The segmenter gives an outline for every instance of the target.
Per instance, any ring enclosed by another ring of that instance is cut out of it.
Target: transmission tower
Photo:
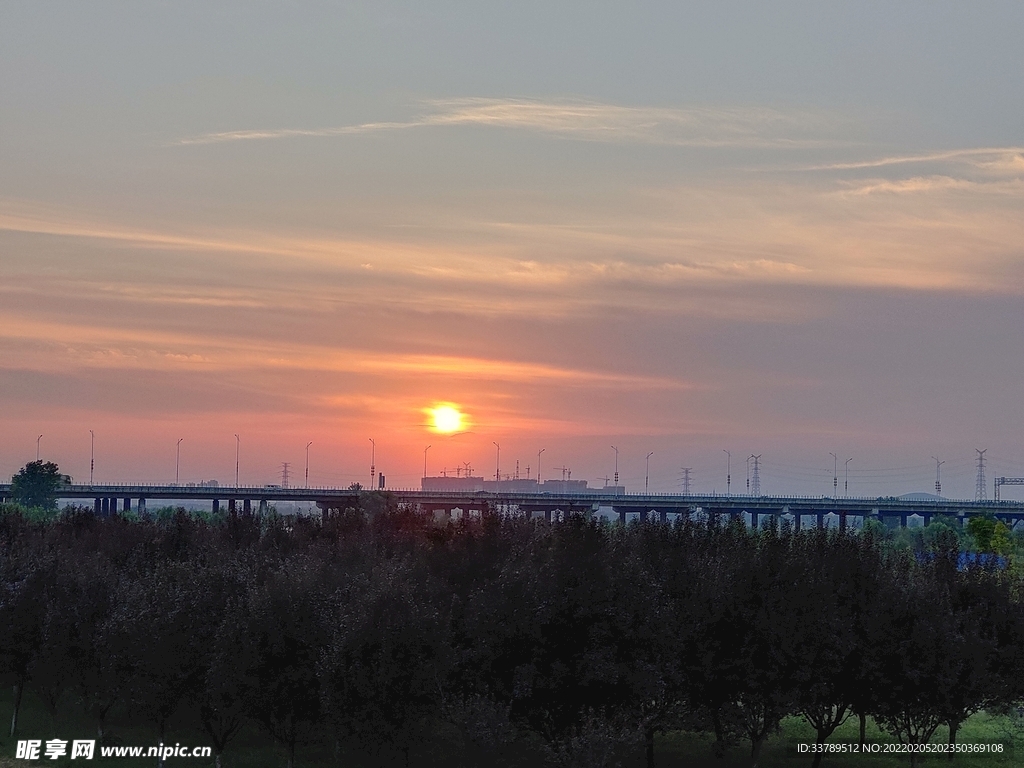
[[[987,449],[982,450],[976,449],[977,455],[976,501],[987,500],[985,472],[985,455]]]
[[[290,476],[290,462],[283,462],[281,476],[282,474],[282,488],[289,488]]]
[[[682,491],[683,495],[690,495],[690,489],[691,475],[692,467],[683,467],[682,470],[683,474],[682,481]]]
[[[752,481],[752,492],[754,497],[760,497],[761,493],[760,490],[759,461],[762,455],[751,455],[751,459],[753,460]]]

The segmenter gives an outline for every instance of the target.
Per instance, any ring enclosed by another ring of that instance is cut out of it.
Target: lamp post
[[[500,447],[499,442],[493,441],[492,442],[496,447],[496,482],[500,482]]]
[[[853,460],[851,456],[851,458],[847,459],[845,463],[844,493],[844,498],[848,496],[848,483],[849,467],[849,463]]]
[[[652,451],[647,454],[646,459],[645,482],[645,496],[648,492],[649,484],[649,460],[654,452]]]
[[[94,437],[95,439],[94,431],[90,429],[89,431],[91,436],[90,451],[90,486],[94,485],[93,484],[94,468]]]
[[[371,484],[370,489],[372,490],[374,486],[375,478],[375,442],[373,438],[368,438],[371,443]]]
[[[308,441],[305,447],[306,452],[305,457],[305,487],[308,488],[309,462],[309,449],[312,444],[312,441]]]
[[[236,457],[235,480],[235,487],[237,488],[239,485],[239,465],[240,443],[240,437],[236,432],[235,436],[236,440]]]
[[[941,488],[940,469],[941,465],[945,463],[945,461],[941,461],[937,458],[933,456],[932,458],[936,463],[936,469],[935,492],[937,496],[941,496]]]
[[[180,445],[184,438],[177,439],[176,448],[176,454],[175,477],[175,486],[179,485],[179,475],[180,453]]]
[[[541,482],[541,454],[547,449],[542,449],[538,451],[537,474],[537,480],[539,486]]]
[[[41,433],[37,438],[37,444],[36,461],[40,461],[40,442],[43,435]]]
[[[423,477],[426,478],[427,476],[427,452],[432,446],[428,444],[424,449],[424,462]]]
[[[731,451],[724,449],[723,450],[727,455],[727,491],[726,495],[729,496],[731,495]]]
[[[834,475],[833,479],[834,493],[834,499],[837,498],[837,457],[835,453],[829,452],[829,455],[833,456],[834,460]]]

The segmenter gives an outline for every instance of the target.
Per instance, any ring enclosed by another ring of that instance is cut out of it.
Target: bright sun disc
[[[449,434],[460,431],[463,425],[463,414],[455,407],[448,405],[442,405],[430,409],[432,429],[437,432]]]

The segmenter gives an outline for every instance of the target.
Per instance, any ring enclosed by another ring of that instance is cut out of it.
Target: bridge
[[[198,486],[158,485],[64,485],[57,494],[61,501],[91,502],[97,515],[110,515],[134,509],[144,515],[149,501],[209,502],[213,512],[220,512],[224,503],[229,514],[264,514],[274,502],[314,502],[325,517],[347,509],[364,509],[366,500],[383,496],[443,519],[457,512],[470,515],[490,510],[540,517],[552,522],[578,513],[588,517],[600,514],[625,523],[632,519],[667,522],[676,520],[680,515],[740,518],[756,528],[766,517],[790,521],[797,529],[807,524],[823,527],[830,520],[845,529],[850,518],[862,521],[873,518],[888,526],[906,527],[910,518],[916,516],[927,525],[934,517],[945,516],[962,524],[971,517],[992,516],[1012,528],[1024,520],[1024,501],[973,501],[938,499],[797,497],[603,493],[599,491],[577,494],[571,493],[402,490],[371,491],[366,489]],[[0,484],[0,503],[11,498],[11,484]]]

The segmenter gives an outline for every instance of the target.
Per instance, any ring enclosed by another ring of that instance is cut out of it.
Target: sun
[[[440,404],[426,410],[430,418],[430,429],[435,432],[446,434],[452,434],[463,430],[465,416],[458,408],[451,404]]]

